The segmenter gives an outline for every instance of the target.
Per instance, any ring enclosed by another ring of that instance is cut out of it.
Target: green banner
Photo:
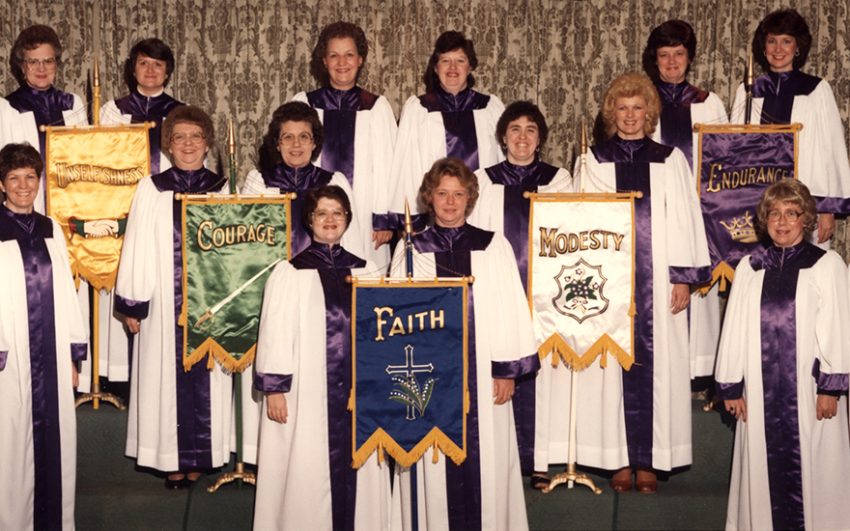
[[[254,357],[263,292],[266,280],[276,264],[289,258],[290,210],[288,197],[241,198],[227,195],[211,196],[183,196],[183,311],[181,324],[184,328],[184,370],[188,369],[206,357],[210,369],[216,359],[227,371],[241,372],[251,364]]]

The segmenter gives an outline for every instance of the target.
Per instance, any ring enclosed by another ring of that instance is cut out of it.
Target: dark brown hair
[[[9,173],[14,170],[24,168],[31,168],[35,170],[36,174],[40,177],[43,169],[43,162],[39,153],[35,148],[30,145],[25,143],[17,144],[12,143],[4,146],[0,151],[0,181],[5,182]]]
[[[784,9],[769,13],[758,25],[752,43],[752,51],[754,60],[762,67],[765,72],[770,71],[770,65],[764,53],[768,34],[779,35],[789,35],[795,38],[797,46],[797,52],[793,60],[793,68],[798,69],[805,65],[811,47],[812,35],[804,18],[795,9]]]
[[[174,126],[180,123],[187,123],[195,125],[201,128],[204,135],[207,147],[213,148],[215,144],[215,138],[213,122],[208,114],[198,107],[190,105],[181,105],[173,109],[167,116],[162,125],[161,140],[161,145],[163,150],[170,155],[170,145]]]
[[[425,84],[426,92],[434,92],[440,85],[439,79],[435,71],[436,66],[441,54],[457,50],[463,51],[467,57],[472,71],[477,67],[478,61],[472,39],[467,39],[463,33],[456,31],[446,31],[439,36],[435,43],[433,52],[430,57],[423,76],[423,81]],[[474,78],[470,72],[467,78],[467,87],[472,88],[475,82]]]
[[[526,117],[537,125],[539,140],[538,150],[542,149],[548,137],[549,130],[545,118],[537,105],[529,101],[520,100],[512,103],[507,106],[497,122],[496,133],[496,138],[498,143],[502,148],[503,152],[508,152],[504,140],[509,124],[514,121],[522,117]]]
[[[167,86],[175,66],[175,60],[171,48],[158,38],[149,38],[138,41],[131,49],[130,53],[124,64],[124,78],[125,82],[131,91],[135,91],[137,87],[138,83],[135,77],[135,70],[136,62],[140,54],[147,56],[154,59],[166,62],[166,78],[163,86]]]
[[[334,200],[340,203],[345,213],[346,223],[346,230],[351,222],[353,217],[350,200],[345,192],[340,186],[334,185],[328,185],[312,189],[307,192],[302,212],[302,220],[305,228],[312,234],[311,223],[312,214],[316,210],[319,200],[323,198]]]
[[[19,34],[12,47],[10,55],[10,65],[12,73],[22,87],[26,85],[25,74],[23,70],[24,58],[24,52],[28,50],[32,50],[44,44],[49,44],[53,48],[58,67],[61,63],[61,57],[63,49],[57,34],[51,27],[44,25],[37,24],[28,27]]]
[[[658,81],[660,76],[657,64],[657,49],[663,47],[675,47],[681,45],[687,50],[689,62],[685,75],[687,76],[695,56],[697,41],[693,28],[689,23],[681,20],[668,20],[652,30],[643,51],[642,62],[643,69],[653,81]]]
[[[364,31],[358,26],[349,22],[337,21],[326,26],[322,29],[317,42],[312,52],[310,67],[310,73],[317,80],[321,86],[326,87],[330,85],[330,77],[323,61],[326,55],[328,42],[332,39],[337,38],[351,38],[354,42],[358,53],[363,60],[363,64],[357,73],[356,79],[359,79],[360,73],[365,64],[368,53],[368,43]]]
[[[283,123],[288,121],[297,122],[305,122],[310,123],[314,145],[311,155],[311,160],[315,160],[321,150],[323,143],[323,127],[316,110],[304,102],[292,101],[282,105],[275,110],[259,150],[259,164],[262,172],[271,171],[274,166],[281,163],[282,159],[278,149],[280,131]]]

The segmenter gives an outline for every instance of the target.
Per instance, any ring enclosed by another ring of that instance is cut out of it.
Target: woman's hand
[[[131,334],[135,334],[139,333],[140,329],[140,320],[138,319],[127,316],[123,316],[123,321],[127,329]]]
[[[743,397],[738,399],[730,400],[724,400],[724,406],[726,410],[736,418],[746,422],[747,418],[746,407],[746,403]]]
[[[672,284],[671,305],[671,310],[674,315],[685,309],[689,305],[690,291],[687,284]]]
[[[382,230],[378,231],[373,231],[372,238],[373,243],[374,241],[374,248],[377,249],[381,246],[389,242],[393,235],[393,231],[389,230]]]
[[[79,386],[79,371],[78,371],[76,362],[72,361],[71,360],[72,371],[71,369],[72,375],[72,388],[75,389]]]
[[[830,419],[834,417],[837,413],[838,401],[838,397],[828,395],[818,394],[816,401],[816,416],[817,420]]]
[[[286,423],[288,415],[287,404],[286,399],[283,392],[272,392],[266,394],[267,406],[267,415],[270,420],[280,423]]]
[[[835,219],[834,214],[828,213],[819,213],[817,223],[817,233],[818,243],[822,243],[825,242],[831,238],[833,234],[835,226]]]
[[[493,380],[493,396],[495,405],[502,405],[512,398],[515,388],[515,382],[513,379],[495,378]]]

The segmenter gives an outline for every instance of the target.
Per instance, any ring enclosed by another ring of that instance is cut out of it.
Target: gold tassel
[[[436,438],[435,439],[432,448],[432,463],[436,465],[439,461],[439,450]]]
[[[355,402],[355,396],[353,388],[350,392],[349,397],[347,404],[347,411],[352,411],[354,410]]]
[[[385,460],[385,456],[384,447],[381,443],[380,445],[379,443],[377,451],[378,455],[378,460],[379,464],[383,464]]]

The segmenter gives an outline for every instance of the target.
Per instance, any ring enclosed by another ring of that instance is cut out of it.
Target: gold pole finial
[[[586,154],[588,149],[587,132],[587,127],[586,120],[583,116],[581,123],[581,154]]]
[[[750,51],[748,58],[747,68],[746,83],[751,88],[753,84],[753,55]]]
[[[410,211],[408,199],[405,197],[404,218],[404,229],[406,234],[412,234],[412,224]]]
[[[231,156],[235,154],[236,150],[236,145],[235,132],[233,123],[232,118],[228,118],[228,122],[227,142],[228,152]]]

